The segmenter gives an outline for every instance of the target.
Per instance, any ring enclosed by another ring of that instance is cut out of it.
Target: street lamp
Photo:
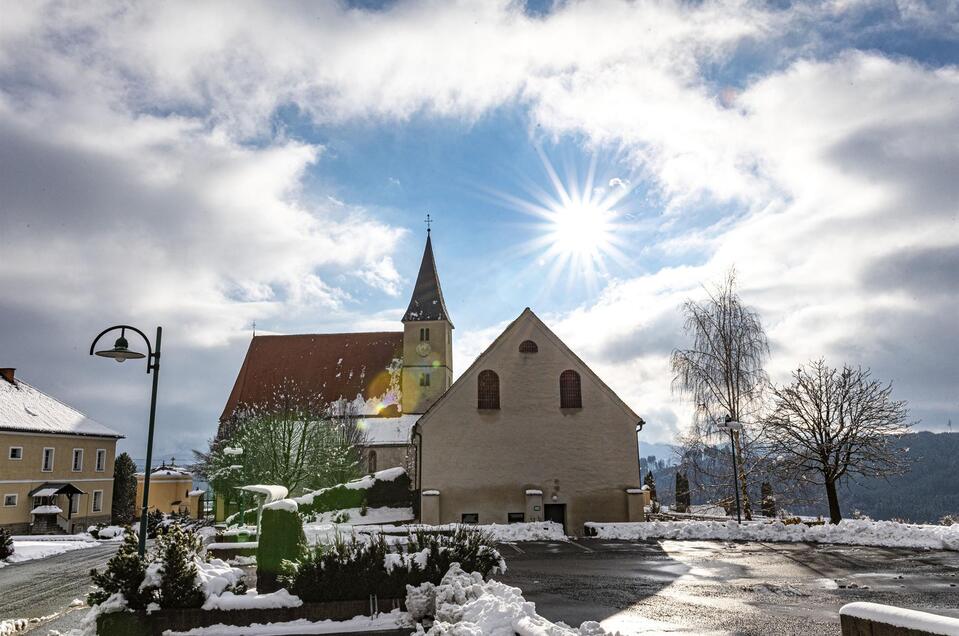
[[[731,441],[734,477],[734,486],[737,511],[737,520],[741,525],[741,511],[740,496],[738,482],[738,468],[736,454],[735,434],[742,429],[742,425],[739,421],[733,420],[731,416],[727,415],[722,423],[717,423],[718,427],[729,431]]]
[[[143,496],[140,520],[139,551],[140,558],[145,555],[148,517],[148,506],[157,395],[162,328],[158,326],[156,330],[155,343],[155,350],[151,346],[151,342],[143,332],[136,328],[128,325],[117,325],[104,330],[93,341],[90,348],[90,354],[113,359],[119,363],[129,360],[146,358],[147,363],[146,372],[153,375],[147,446],[146,463]],[[146,344],[147,350],[146,354],[129,349],[129,344],[124,335],[127,329],[140,335]],[[104,335],[118,329],[122,332],[116,340],[112,349],[95,351],[96,344]]]

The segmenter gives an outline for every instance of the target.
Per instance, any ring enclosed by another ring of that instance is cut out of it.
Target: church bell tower
[[[401,384],[401,405],[404,414],[420,414],[425,412],[452,384],[452,325],[445,305],[433,255],[430,232],[428,228],[426,245],[411,300],[404,317],[403,362]]]

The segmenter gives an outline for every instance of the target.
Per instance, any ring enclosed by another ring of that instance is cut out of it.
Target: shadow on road
[[[493,577],[504,583],[521,588],[526,599],[535,603],[538,613],[549,619],[577,626],[586,620],[602,621],[620,613],[646,598],[655,595],[689,571],[690,567],[672,558],[658,542],[610,541],[592,539],[573,542],[531,542],[502,546],[501,551],[507,561],[507,573]]]

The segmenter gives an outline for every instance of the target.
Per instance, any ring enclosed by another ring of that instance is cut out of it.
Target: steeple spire
[[[424,253],[411,300],[407,310],[403,318],[403,322],[420,321],[450,321],[448,312],[445,305],[433,255],[429,227]]]

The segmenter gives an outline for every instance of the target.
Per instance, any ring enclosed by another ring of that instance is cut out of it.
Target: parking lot
[[[599,620],[605,628],[625,633],[768,634],[839,634],[838,609],[851,601],[871,601],[959,616],[959,552],[826,545],[703,541],[630,542],[586,539],[575,542],[535,542],[501,546],[509,571],[497,579],[523,589],[525,598],[536,603],[539,614],[577,626],[584,620]]]

